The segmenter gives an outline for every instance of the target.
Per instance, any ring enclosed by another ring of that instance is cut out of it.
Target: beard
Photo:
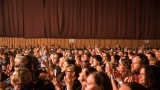
[[[131,70],[132,74],[139,74],[140,73],[140,69],[134,69],[132,68]]]

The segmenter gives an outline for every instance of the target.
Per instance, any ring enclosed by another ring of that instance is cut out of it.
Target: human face
[[[63,58],[60,58],[59,65],[59,67],[63,68],[64,62],[63,63]]]
[[[99,65],[99,63],[94,57],[93,59],[93,66],[95,67]]]
[[[115,61],[115,59],[112,55],[111,57],[111,62],[114,63]]]
[[[160,52],[158,50],[155,54],[157,59],[158,58],[159,60],[160,56]]]
[[[93,57],[90,57],[89,63],[91,64],[91,67],[93,67]]]
[[[126,67],[120,62],[118,66],[118,71],[121,72],[126,71]]]
[[[21,64],[21,60],[19,58],[15,58],[14,62],[15,60],[15,66],[19,66]]]
[[[67,78],[73,78],[75,76],[75,72],[71,70],[68,68],[67,69],[65,72]]]
[[[140,58],[137,56],[133,58],[131,66],[131,71],[134,72],[139,73],[141,66],[140,62]]]
[[[103,61],[107,60],[106,53],[102,53],[102,59]]]
[[[109,73],[111,69],[112,68],[108,65],[110,64],[106,64],[105,71],[105,73]]]
[[[11,84],[14,85],[18,84],[19,81],[17,77],[17,72],[15,72],[10,76],[11,80]]]
[[[139,83],[143,85],[145,85],[145,69],[143,68],[141,68],[139,78],[138,76],[139,80]]]
[[[132,90],[126,85],[124,84],[123,83],[119,89],[120,90]]]
[[[87,79],[87,84],[86,82],[85,90],[100,90],[100,88],[96,83],[94,78],[93,75],[90,74]]]
[[[83,57],[83,61],[85,61],[89,60],[88,56],[87,55],[83,55],[82,59]]]
[[[150,54],[146,54],[147,57],[150,61],[152,58]]]

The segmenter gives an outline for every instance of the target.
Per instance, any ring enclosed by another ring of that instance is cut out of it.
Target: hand
[[[131,75],[131,76],[125,78],[124,81],[125,82],[138,82],[138,76]]]
[[[42,63],[48,68],[49,68],[49,64],[48,60],[43,60]]]
[[[119,73],[121,72],[115,71],[114,70],[113,75],[114,77],[117,82],[124,81],[122,79],[122,75]]]
[[[56,89],[57,90],[61,90],[62,85],[61,84],[60,80],[56,79],[58,78],[54,78],[53,77],[52,82],[54,85]]]
[[[74,82],[74,78],[71,76],[66,74],[66,76],[64,76],[64,80],[66,84],[67,90],[72,90]]]
[[[52,68],[46,68],[47,70],[47,76],[49,80],[53,80],[51,79],[55,78],[55,76],[54,69]]]
[[[41,74],[40,72],[39,78],[44,79],[47,77],[47,74],[42,72]]]

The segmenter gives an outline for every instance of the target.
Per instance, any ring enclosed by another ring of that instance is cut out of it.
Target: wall
[[[91,45],[92,47],[97,44],[98,44],[103,47],[107,46],[105,45],[110,45],[112,47],[116,45],[116,44],[120,44],[123,47],[127,46],[128,47],[138,47],[143,45],[148,46],[149,44],[153,47],[159,47],[160,45],[160,40],[149,40],[149,43],[145,43],[145,40],[128,39],[74,39],[74,43],[69,43],[69,39],[63,39],[47,38],[16,38],[4,37],[0,37],[0,46],[9,46],[14,45],[16,47],[19,45],[23,46],[34,45],[39,44],[41,46],[45,45],[50,46],[52,44],[56,45],[60,45],[62,47],[67,47],[67,45],[76,45],[76,47],[82,47],[82,45]]]

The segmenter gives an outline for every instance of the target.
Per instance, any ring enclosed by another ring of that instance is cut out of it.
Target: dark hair
[[[120,56],[118,55],[113,55],[114,58],[116,62],[118,62],[120,58]]]
[[[94,58],[98,61],[100,62],[100,65],[102,61],[102,57],[100,55],[96,55],[92,58]]]
[[[111,59],[111,57],[109,53],[103,53],[106,54],[107,60],[108,61],[112,60]]]
[[[67,68],[74,72],[75,72],[75,75],[78,79],[79,75],[80,71],[81,73],[81,69],[76,65],[70,64]]]
[[[105,89],[109,90],[112,90],[112,86],[111,82],[109,78],[105,73],[101,72],[93,72],[89,74],[92,75],[93,75],[95,82],[100,88],[100,90],[107,90]]]
[[[160,84],[159,86],[160,82],[160,73],[159,68],[153,65],[146,65],[143,67],[141,67],[145,69],[145,82],[146,80],[145,86],[150,90],[155,89],[160,90]]]
[[[129,59],[121,59],[121,63],[125,66],[130,70],[131,68],[131,64],[133,62]]]
[[[144,86],[138,83],[134,82],[127,82],[123,84],[127,85],[131,90],[147,90]]]
[[[140,59],[140,63],[143,67],[143,65],[149,65],[149,60],[146,55],[142,53],[138,53],[137,55],[141,60]]]
[[[94,68],[92,67],[87,67],[85,68],[87,69],[85,73],[88,77],[90,73],[98,71]]]
[[[127,53],[130,54],[132,56],[136,55],[132,52],[134,51],[129,52],[131,53]]]
[[[58,56],[58,60],[59,59],[64,56],[63,55],[62,53],[54,53]]]
[[[154,53],[150,52],[146,53],[149,54],[152,58],[156,58],[156,55]]]
[[[91,55],[91,54],[92,53],[84,53],[84,55],[86,55],[89,59]]]

